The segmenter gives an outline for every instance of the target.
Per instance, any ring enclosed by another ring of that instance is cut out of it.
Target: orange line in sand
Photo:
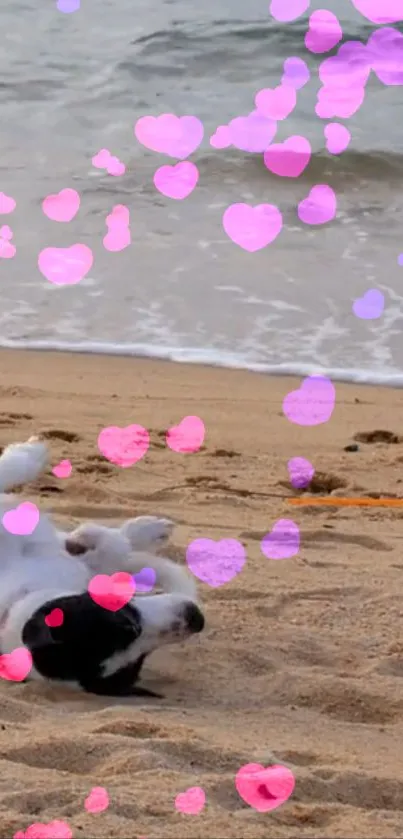
[[[298,506],[310,505],[331,506],[372,506],[395,507],[403,507],[403,498],[392,499],[386,498],[372,499],[374,498],[360,498],[324,497],[316,498],[310,497],[308,498],[288,498],[288,503]]]

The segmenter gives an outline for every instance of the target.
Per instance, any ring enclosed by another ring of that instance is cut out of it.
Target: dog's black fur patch
[[[124,650],[140,636],[142,631],[141,617],[135,606],[128,604],[114,613],[96,604],[87,592],[79,595],[62,597],[49,601],[39,608],[25,624],[22,635],[23,644],[30,650],[36,670],[47,679],[77,682],[84,691],[104,696],[157,695],[135,685],[146,655],[142,654],[138,659],[105,678],[102,677],[102,666],[109,657]],[[59,626],[48,626],[44,619],[56,608],[63,611],[63,623]]]

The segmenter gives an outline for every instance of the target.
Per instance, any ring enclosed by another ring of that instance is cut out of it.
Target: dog
[[[149,516],[130,519],[119,529],[88,523],[69,533],[58,530],[45,514],[40,513],[38,523],[31,535],[13,535],[3,525],[4,514],[18,505],[17,496],[0,494],[0,651],[4,655],[22,647],[28,648],[33,664],[26,679],[46,680],[102,696],[162,696],[137,684],[143,664],[148,655],[163,645],[182,641],[204,629],[204,616],[198,604],[194,578],[180,565],[155,554],[156,549],[169,538],[174,524],[170,520]],[[164,593],[135,596],[119,610],[113,612],[94,602],[87,588],[93,576],[125,571],[133,575],[145,567],[152,568]],[[48,461],[47,444],[37,438],[30,438],[27,442],[9,445],[0,456],[0,493],[4,493],[37,478],[46,468]],[[55,609],[61,609],[63,619],[60,625],[51,627],[45,619]]]

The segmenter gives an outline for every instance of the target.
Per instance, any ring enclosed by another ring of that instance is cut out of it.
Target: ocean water
[[[338,379],[403,384],[403,268],[397,262],[403,247],[403,84],[383,85],[372,71],[366,86],[363,106],[349,119],[319,119],[315,112],[320,63],[341,45],[322,55],[311,54],[303,44],[310,13],[324,7],[338,16],[345,40],[366,42],[376,27],[357,12],[350,0],[312,1],[308,12],[292,23],[279,23],[269,13],[269,0],[206,0],[202,5],[180,0],[83,0],[75,13],[63,14],[54,1],[15,0],[0,7],[0,113],[0,190],[17,201],[14,212],[0,217],[0,224],[11,226],[16,253],[12,259],[0,258],[0,346],[66,349],[142,355],[287,373],[326,372]],[[269,173],[261,154],[211,146],[209,139],[218,126],[252,111],[258,90],[279,85],[287,57],[304,58],[312,74],[309,83],[297,92],[297,107],[287,119],[278,122],[274,143],[296,134],[306,137],[312,146],[312,160],[299,178],[285,178]],[[139,117],[164,113],[198,116],[205,129],[202,143],[189,159],[199,168],[199,184],[186,200],[174,200],[159,193],[152,182],[156,168],[177,161],[143,147],[133,133]],[[283,230],[274,242],[254,253],[241,249],[224,231],[222,217],[229,205],[237,203],[277,205],[283,216]],[[48,281],[38,269],[38,255],[43,249],[69,247],[78,242],[90,247],[95,258],[88,275],[75,285],[58,286]],[[297,214],[298,203],[318,184],[329,184],[337,195],[336,219],[318,227],[302,223]],[[120,252],[108,252],[103,245],[107,215],[121,203],[130,210],[131,245]],[[53,222],[41,211],[43,198],[66,188],[78,190],[81,209],[70,223]],[[378,289],[385,297],[384,314],[370,321],[355,316],[352,306],[368,289]],[[332,120],[347,125],[353,137],[347,150],[337,156],[326,152],[324,126]],[[126,174],[116,178],[91,166],[92,156],[105,147],[126,164]]]

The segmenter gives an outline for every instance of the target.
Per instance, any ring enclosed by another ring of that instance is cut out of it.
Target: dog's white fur
[[[85,592],[92,577],[97,574],[111,574],[118,571],[126,571],[133,575],[145,567],[154,569],[163,594],[136,596],[136,606],[141,615],[144,628],[140,638],[132,645],[134,649],[116,653],[105,664],[105,675],[112,673],[127,662],[164,644],[182,640],[187,635],[183,620],[183,608],[190,602],[197,602],[196,587],[193,579],[184,568],[152,552],[170,536],[173,525],[169,520],[150,516],[128,520],[120,529],[85,523],[71,534],[57,530],[48,517],[41,512],[39,521],[32,535],[12,535],[3,526],[3,516],[9,510],[17,507],[20,502],[17,497],[1,494],[0,499],[0,649],[3,654],[22,646],[22,632],[25,624],[36,609],[54,598]],[[28,442],[7,446],[0,458],[0,494],[33,480],[41,474],[48,462],[47,444],[32,437]],[[73,556],[66,551],[66,538],[87,549],[85,553]],[[29,678],[43,678],[32,667]]]

